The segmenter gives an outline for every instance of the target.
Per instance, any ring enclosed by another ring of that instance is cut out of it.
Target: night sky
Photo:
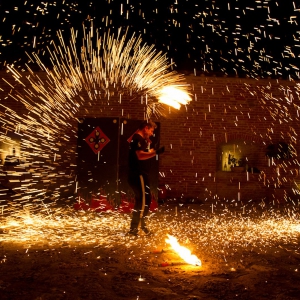
[[[278,77],[290,79],[299,79],[300,57],[300,2],[289,0],[228,0],[193,0],[147,0],[142,1],[130,0],[67,1],[61,0],[50,2],[34,0],[23,1],[15,0],[0,0],[0,68],[4,68],[7,63],[23,68],[28,59],[25,53],[37,52],[45,64],[50,66],[48,49],[52,40],[57,41],[56,30],[62,30],[67,41],[72,27],[78,32],[78,43],[81,43],[84,25],[87,29],[92,25],[99,30],[100,34],[108,31],[115,32],[121,27],[123,32],[128,28],[128,38],[134,33],[141,36],[144,42],[150,45],[154,44],[157,52],[166,53],[175,70],[201,74],[222,76],[224,75],[256,78],[261,77]]]

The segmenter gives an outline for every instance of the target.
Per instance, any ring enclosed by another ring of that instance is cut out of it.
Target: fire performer
[[[150,146],[151,142],[150,138],[157,126],[152,120],[148,120],[141,123],[137,131],[133,136],[129,148],[129,167],[128,182],[132,189],[135,195],[135,203],[133,211],[129,234],[136,236],[138,236],[138,229],[139,225],[146,235],[150,234],[149,230],[146,226],[146,221],[145,219],[148,214],[151,202],[151,197],[149,177],[149,173],[151,165],[150,159],[164,152],[165,148],[163,147],[156,150]]]

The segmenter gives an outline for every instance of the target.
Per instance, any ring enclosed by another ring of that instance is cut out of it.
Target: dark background
[[[88,29],[92,23],[102,33],[109,30],[116,32],[118,28],[129,29],[128,38],[134,32],[142,37],[143,41],[148,44],[154,44],[157,51],[165,52],[177,71],[203,73],[207,75],[264,77],[299,78],[300,35],[299,24],[299,17],[300,5],[299,1],[285,0],[239,0],[205,0],[201,1],[173,0],[158,1],[154,0],[130,0],[70,1],[60,0],[56,1],[16,0],[12,1],[0,0],[0,68],[13,63],[21,68],[29,61],[25,52],[37,52],[46,65],[51,66],[47,49],[52,40],[56,41],[56,31],[60,29],[68,40],[71,26],[78,30],[78,41],[81,41],[83,25]]]

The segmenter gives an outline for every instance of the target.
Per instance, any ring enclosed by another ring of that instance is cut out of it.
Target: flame
[[[201,266],[202,265],[201,261],[196,255],[192,255],[190,250],[180,245],[175,237],[168,234],[167,233],[168,239],[164,240],[171,245],[173,249],[174,249],[183,260],[189,264],[197,266]]]
[[[189,103],[191,100],[191,98],[184,88],[177,85],[171,85],[163,88],[159,91],[158,102],[161,103],[171,106],[177,109],[180,109],[181,105],[181,104],[185,105]]]

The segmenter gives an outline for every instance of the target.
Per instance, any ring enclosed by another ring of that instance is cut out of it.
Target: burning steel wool
[[[191,98],[185,90],[185,87],[175,86],[166,86],[159,90],[159,96],[158,94],[159,103],[163,103],[173,107],[179,110],[181,105],[185,105],[191,101]]]
[[[196,255],[192,255],[190,250],[185,247],[182,246],[178,243],[177,238],[168,234],[168,239],[166,239],[166,242],[171,245],[171,246],[182,259],[189,264],[197,266],[201,266],[201,261]]]

